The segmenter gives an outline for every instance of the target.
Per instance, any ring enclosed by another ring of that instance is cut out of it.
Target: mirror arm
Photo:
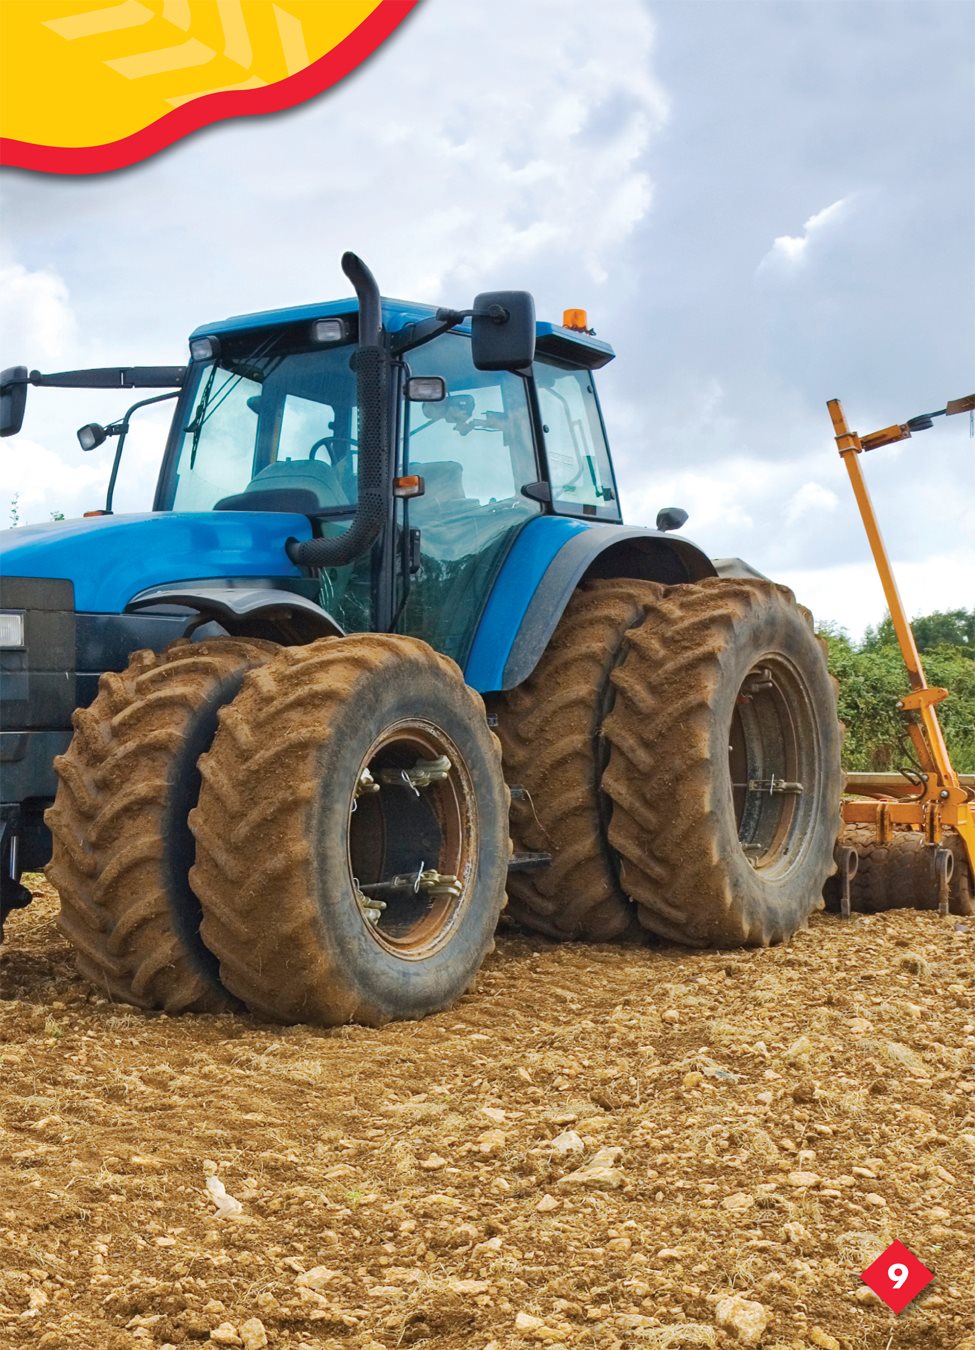
[[[473,311],[458,311],[447,309],[438,309],[434,316],[409,325],[391,338],[390,347],[392,356],[396,358],[444,333],[472,315]]]
[[[183,366],[162,367],[115,367],[68,371],[45,374],[36,370],[31,371],[25,382],[37,387],[89,388],[179,388],[184,383],[187,368]]]
[[[121,421],[105,429],[111,434],[115,434],[117,428],[118,440],[106,495],[105,514],[113,515],[113,498],[123,450],[128,432],[130,420],[134,412],[145,406],[167,400],[178,396],[178,391],[171,391],[166,393],[138,401],[127,410]]]

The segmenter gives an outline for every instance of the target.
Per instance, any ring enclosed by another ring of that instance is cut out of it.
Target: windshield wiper
[[[193,419],[185,426],[185,433],[193,435],[190,457],[190,470],[194,467],[203,426],[245,377],[257,383],[271,372],[249,364],[264,359],[273,349],[279,340],[278,336],[273,336],[242,360],[231,363],[228,359],[221,368],[228,372],[228,377],[217,390],[211,407],[210,401],[218,365],[214,361]]]

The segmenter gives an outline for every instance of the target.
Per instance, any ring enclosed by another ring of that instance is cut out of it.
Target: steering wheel
[[[355,439],[330,435],[321,438],[313,444],[309,452],[309,460],[315,460],[318,451],[324,447],[329,447],[329,456],[334,467],[335,461],[331,448],[339,442],[350,447],[358,447],[359,442]]]

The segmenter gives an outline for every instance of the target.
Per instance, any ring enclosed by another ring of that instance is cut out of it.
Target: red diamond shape
[[[859,1277],[898,1315],[905,1307],[925,1289],[935,1276],[915,1255],[900,1242],[894,1241]]]

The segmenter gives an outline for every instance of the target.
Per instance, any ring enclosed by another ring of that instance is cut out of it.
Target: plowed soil
[[[446,1014],[383,1029],[279,1027],[237,1015],[154,1017],[106,1001],[76,976],[71,951],[55,929],[55,899],[39,879],[34,907],[10,917],[0,967],[0,1345],[93,1350],[202,1343],[256,1347],[528,1347],[759,1346],[894,1350],[975,1347],[975,921],[904,910],[844,921],[822,914],[787,947],[719,954],[665,948],[564,945],[504,932],[471,993]],[[859,1272],[897,1238],[935,1273],[928,1290],[897,1318],[859,1282]],[[239,1216],[217,1218],[205,1178],[214,1173],[243,1207]],[[732,1329],[729,1294],[749,1301],[757,1332]]]

